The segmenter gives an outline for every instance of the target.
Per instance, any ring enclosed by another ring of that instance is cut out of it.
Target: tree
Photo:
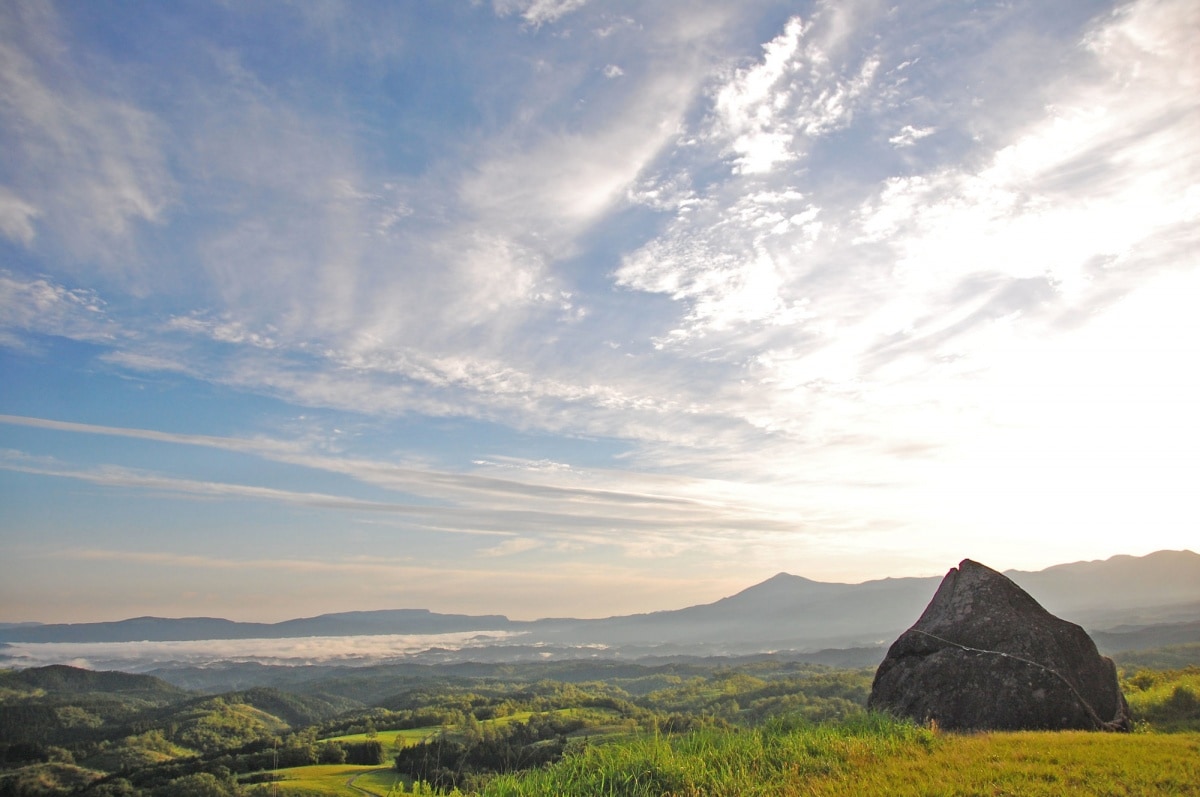
[[[376,739],[345,745],[345,763],[374,766],[382,763],[386,760],[382,743]]]
[[[236,793],[235,788],[229,784],[218,779],[215,775],[205,772],[191,774],[175,780],[156,790],[156,794],[173,797],[234,797]]]
[[[342,745],[335,742],[329,742],[320,746],[318,760],[322,764],[341,764],[346,763],[346,750]]]
[[[135,797],[139,793],[132,785],[129,780],[122,778],[115,778],[94,786],[87,791],[88,797]]]

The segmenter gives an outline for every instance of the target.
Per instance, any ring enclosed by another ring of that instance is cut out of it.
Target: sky
[[[0,2],[0,621],[84,622],[146,615],[268,621],[347,610],[402,608],[529,618],[610,616],[708,603],[783,571],[826,582],[941,574],[967,556],[1002,570],[1193,547],[1200,538],[1200,312],[1200,5],[1191,0],[946,1],[504,0],[445,2]]]

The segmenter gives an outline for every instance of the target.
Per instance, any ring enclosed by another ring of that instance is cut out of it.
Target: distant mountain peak
[[[791,574],[785,571],[780,572],[760,583],[759,585],[774,583],[793,583],[797,581],[810,581],[812,580],[797,575]]]
[[[784,595],[793,596],[815,590],[838,586],[817,581],[785,572],[780,572],[766,580],[751,586],[729,597],[719,600],[716,604],[722,604],[728,602],[736,603],[749,598],[760,599],[769,598],[774,595]]]

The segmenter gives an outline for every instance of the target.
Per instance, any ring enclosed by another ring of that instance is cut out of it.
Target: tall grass
[[[708,729],[677,737],[647,736],[582,748],[545,770],[499,777],[486,784],[480,793],[489,797],[529,797],[535,795],[597,795],[613,797],[787,796],[884,795],[891,797],[1048,797],[1062,795],[1167,795],[1200,797],[1200,734],[1045,732],[944,734],[876,715],[862,715],[838,724],[814,726],[777,722],[758,729]]]
[[[1200,667],[1190,666],[1179,670],[1156,671],[1144,670],[1127,677],[1123,684],[1133,719],[1138,727],[1149,727],[1155,730],[1169,732],[1192,730],[1200,732]]]
[[[1071,732],[1022,732],[945,735],[929,753],[890,756],[873,764],[809,781],[802,793],[816,797],[840,797],[844,795],[887,795],[891,797],[1104,797],[1153,795],[1167,797],[1194,797],[1200,794],[1200,734],[1118,734],[1075,731]]]
[[[481,792],[489,797],[510,797],[534,795],[604,795],[622,797],[773,795],[799,794],[809,779],[850,771],[865,764],[909,750],[927,750],[937,743],[933,732],[878,715],[862,715],[834,725],[789,724],[778,720],[758,729],[707,729],[676,737],[646,735],[615,743],[583,747],[548,769],[493,779]]]

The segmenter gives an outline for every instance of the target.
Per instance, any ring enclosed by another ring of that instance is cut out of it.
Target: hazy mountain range
[[[779,651],[810,654],[824,650],[868,649],[870,658],[916,620],[934,592],[942,576],[875,580],[858,584],[826,583],[784,573],[714,603],[674,610],[594,620],[564,619],[513,621],[501,615],[452,615],[414,609],[337,613],[270,624],[236,622],[215,618],[137,618],[113,622],[77,624],[12,624],[0,629],[0,658],[9,658],[4,649],[39,643],[122,643],[203,640],[266,640],[393,635],[433,636],[427,648],[395,656],[429,661],[494,660],[604,655],[626,657],[694,655],[740,655]],[[1190,551],[1162,551],[1141,557],[1119,556],[1106,560],[1059,565],[1035,572],[1011,571],[1005,573],[1054,613],[1089,628],[1103,649],[1120,650],[1200,640],[1200,555]],[[480,633],[466,645],[439,647],[437,635],[468,635]]]

